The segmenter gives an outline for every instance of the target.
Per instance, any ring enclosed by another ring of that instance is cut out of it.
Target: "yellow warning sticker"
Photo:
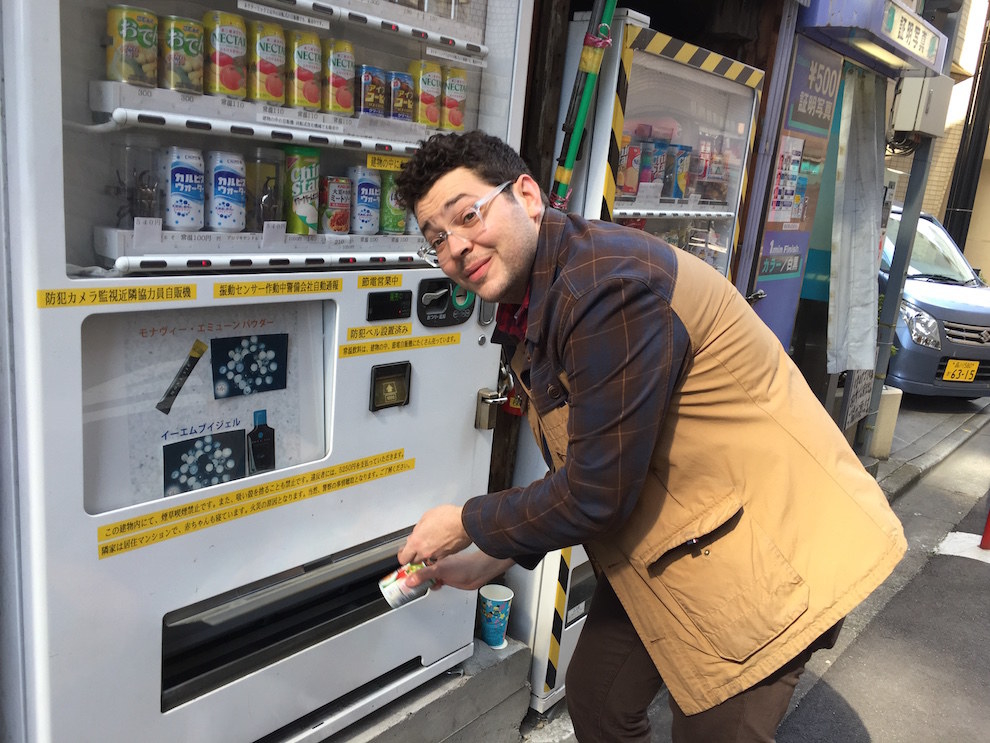
[[[367,156],[367,167],[371,169],[394,171],[399,171],[408,158],[391,155],[385,155],[372,153]]]
[[[300,279],[272,280],[253,282],[218,282],[214,284],[214,298],[220,299],[231,298],[241,299],[256,297],[277,297],[306,294],[313,294],[341,292],[343,287],[343,279],[335,278],[324,278],[320,279]]]
[[[110,288],[74,289],[46,289],[37,291],[37,307],[42,308],[57,308],[102,305],[111,305],[192,300],[196,298],[196,284],[186,285],[162,285],[134,286]]]
[[[340,345],[338,358],[347,358],[365,355],[384,353],[395,351],[402,351],[456,345],[460,344],[460,332],[439,335],[376,341],[365,343],[357,343]]]
[[[374,340],[379,339],[410,335],[412,331],[412,323],[401,323],[376,326],[357,327],[349,328],[347,332],[347,341],[353,341]]]
[[[362,275],[358,277],[357,289],[388,289],[397,288],[402,286],[402,274],[385,274],[375,275]]]
[[[192,502],[99,527],[98,532],[99,559],[136,549],[253,514],[338,490],[413,470],[416,459],[404,459],[404,450],[398,449],[362,459]]]

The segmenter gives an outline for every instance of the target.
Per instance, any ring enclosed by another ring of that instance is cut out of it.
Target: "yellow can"
[[[349,41],[341,39],[322,39],[323,62],[322,83],[322,110],[346,116],[354,116],[355,59],[353,45]]]
[[[205,66],[204,91],[211,95],[220,95],[242,99],[246,97],[247,87],[246,73],[247,61],[247,29],[244,17],[235,14],[219,11],[208,11],[203,18],[204,32],[206,44],[204,55]]]
[[[320,41],[317,33],[305,30],[292,29],[286,33],[287,79],[286,104],[291,107],[318,110],[321,103],[322,54]]]
[[[167,16],[160,19],[159,44],[158,86],[191,94],[201,94],[203,90],[203,24],[192,19],[175,16]]]
[[[107,15],[107,35],[109,40],[106,53],[106,73],[109,80],[120,81],[144,87],[155,87],[157,83],[158,35],[158,20],[155,14],[145,9],[126,5],[115,5],[108,8]]]
[[[443,71],[443,86],[441,116],[441,129],[459,131],[464,130],[465,106],[467,87],[466,70],[461,68],[445,67]]]
[[[248,36],[249,50],[247,76],[247,96],[248,100],[264,101],[281,105],[285,103],[285,85],[286,47],[284,30],[279,24],[260,20],[250,20],[248,24]]]
[[[423,60],[414,60],[409,67],[409,71],[412,76],[414,93],[413,102],[413,121],[431,128],[438,128],[440,124],[440,108],[442,100],[443,83],[441,65]]]

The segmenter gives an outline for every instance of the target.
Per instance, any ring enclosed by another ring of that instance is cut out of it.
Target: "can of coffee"
[[[380,228],[382,233],[389,234],[403,234],[405,230],[407,213],[405,207],[400,204],[396,188],[396,179],[397,173],[393,171],[383,171],[381,175],[381,195]]]
[[[204,227],[204,203],[205,199],[204,178],[204,162],[201,150],[171,146],[162,151],[160,182],[164,190],[164,212],[163,229],[178,231],[198,231]]]
[[[324,176],[320,178],[319,203],[319,230],[321,234],[340,233],[348,233],[350,228],[351,192],[351,183],[349,179],[344,177]]]
[[[406,565],[384,577],[379,582],[379,587],[384,597],[391,608],[397,608],[409,602],[426,594],[435,581],[431,579],[415,587],[407,587],[406,578],[411,574],[423,568],[425,564],[421,562]]]
[[[243,156],[239,153],[224,151],[209,151],[206,157],[206,197],[207,211],[206,226],[210,231],[231,232],[240,232],[245,229],[246,211],[246,181],[245,162]]]
[[[351,194],[351,232],[355,234],[378,234],[380,221],[381,193],[381,179],[378,171],[363,167],[356,166],[348,169],[347,173],[352,185]]]

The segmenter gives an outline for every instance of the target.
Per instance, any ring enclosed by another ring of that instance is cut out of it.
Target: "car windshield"
[[[974,282],[975,273],[950,237],[941,226],[932,220],[921,217],[919,221],[907,274],[908,278],[963,284]],[[892,213],[889,218],[881,261],[881,268],[885,273],[889,273],[899,226],[899,214]]]

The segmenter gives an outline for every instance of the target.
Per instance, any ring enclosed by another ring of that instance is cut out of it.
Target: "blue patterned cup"
[[[482,587],[479,592],[480,626],[481,639],[494,649],[501,649],[507,647],[507,641],[505,637],[507,623],[513,591],[505,586],[497,584],[489,584]]]

